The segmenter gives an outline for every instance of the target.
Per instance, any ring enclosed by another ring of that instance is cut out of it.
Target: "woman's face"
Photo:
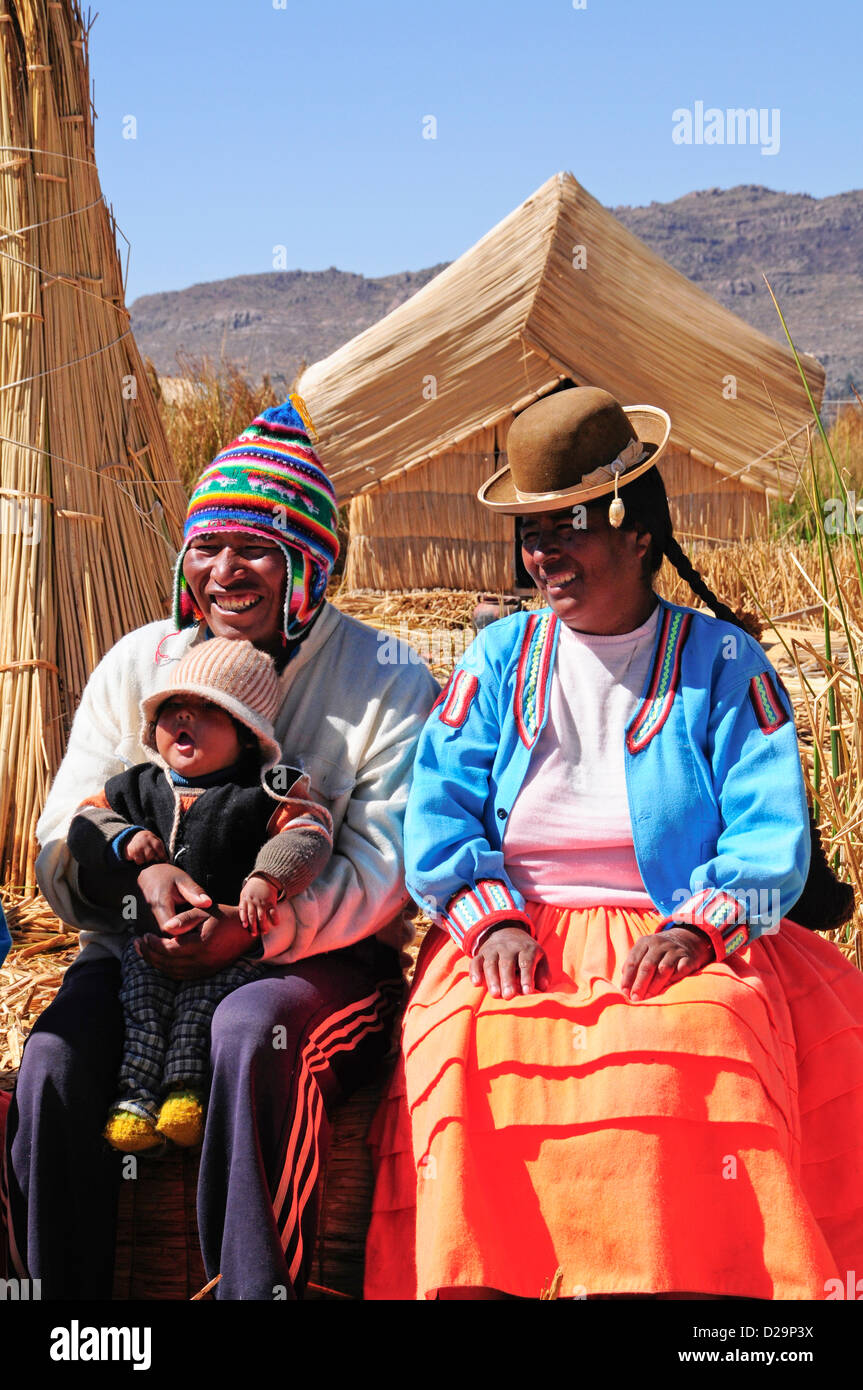
[[[183,572],[195,601],[213,635],[230,639],[245,638],[261,649],[276,650],[281,644],[286,577],[285,557],[275,542],[240,531],[220,531],[199,535],[191,541],[183,562]]]
[[[560,620],[575,630],[598,635],[628,632],[645,622],[655,603],[654,593],[644,577],[644,559],[651,543],[648,532],[612,528],[608,520],[608,504],[605,498],[601,506],[577,509],[576,516],[584,524],[573,527],[573,509],[524,515],[520,519],[520,535],[524,565],[541,594]]]

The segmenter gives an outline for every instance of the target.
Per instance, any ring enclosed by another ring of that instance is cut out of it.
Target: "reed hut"
[[[66,734],[88,676],[106,650],[126,632],[167,613],[170,601],[172,560],[181,536],[185,503],[129,322],[114,218],[102,196],[95,159],[85,23],[75,0],[3,0],[0,16],[0,596],[0,847],[2,883],[21,894],[35,890],[35,824],[63,752]]]
[[[665,408],[673,421],[672,445],[661,467],[679,534],[689,537],[738,538],[753,534],[771,499],[791,495],[806,448],[810,408],[789,350],[752,328],[656,256],[586,192],[570,173],[559,173],[410,299],[302,375],[298,383],[319,433],[321,453],[342,501],[350,501],[350,543],[344,582],[353,589],[457,588],[508,589],[519,583],[513,520],[486,512],[474,495],[481,481],[505,462],[505,441],[513,416],[544,394],[575,384],[603,386],[626,404],[651,403]],[[802,359],[816,403],[824,390],[824,371],[814,358]]]

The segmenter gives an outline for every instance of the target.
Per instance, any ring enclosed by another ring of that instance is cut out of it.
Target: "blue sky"
[[[695,189],[751,183],[823,197],[861,185],[858,15],[850,0],[719,0],[575,0],[484,0],[101,0],[89,47],[97,113],[96,146],[103,188],[132,247],[128,296],[274,268],[274,247],[285,247],[286,267],[313,270],[334,266],[373,275],[418,268],[456,257],[556,171],[567,168],[607,206],[669,200]],[[705,107],[764,110],[771,137],[754,144],[675,143],[673,112]]]

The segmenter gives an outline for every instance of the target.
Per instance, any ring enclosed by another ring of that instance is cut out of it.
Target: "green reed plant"
[[[863,688],[858,653],[863,635],[863,563],[861,539],[857,532],[854,488],[861,466],[861,455],[857,453],[858,427],[852,417],[831,440],[814,400],[800,358],[780,306],[768,280],[764,277],[810,404],[817,434],[810,441],[806,470],[800,481],[814,524],[820,582],[808,579],[820,600],[825,652],[827,730],[820,729],[814,702],[810,712],[813,730],[812,792],[816,815],[829,821],[826,829],[836,845],[842,843],[845,861],[859,889],[861,885],[861,813],[860,718],[863,713]],[[825,525],[825,495],[829,487],[846,523],[843,531]],[[833,624],[837,618],[845,635],[850,669],[833,658]],[[840,579],[838,557],[842,547],[850,547],[853,559],[850,576]],[[819,733],[826,733],[829,750],[829,769],[825,766]],[[833,442],[845,449],[845,469],[840,467]],[[795,643],[795,656],[801,679],[800,654]],[[811,695],[812,686],[807,680],[804,685]]]

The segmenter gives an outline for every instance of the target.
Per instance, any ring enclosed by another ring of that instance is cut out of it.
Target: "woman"
[[[26,1044],[8,1131],[9,1231],[19,1272],[42,1279],[42,1298],[109,1298],[111,1291],[116,1203],[122,1161],[100,1137],[120,1059],[123,1020],[117,994],[126,921],[114,905],[123,882],[82,882],[65,843],[69,821],[83,799],[98,792],[109,777],[143,760],[140,701],[154,690],[163,667],[211,636],[247,640],[275,656],[283,697],[273,728],[286,761],[308,772],[314,794],[333,814],[334,854],[311,888],[280,905],[264,951],[268,977],[240,988],[218,1007],[212,1024],[212,1080],[198,1191],[199,1230],[208,1278],[221,1274],[215,1296],[226,1299],[288,1299],[302,1293],[314,1238],[319,1170],[325,1159],[329,1109],[363,1080],[386,1050],[389,1025],[402,982],[398,955],[403,909],[402,825],[415,743],[437,688],[428,670],[409,661],[381,665],[374,633],[323,601],[337,546],[334,492],[312,448],[301,401],[296,397],[261,416],[204,471],[191,497],[176,575],[173,621],[157,621],[125,636],[99,663],[84,691],[64,757],[40,820],[37,878],[59,917],[81,926],[82,952]],[[204,888],[172,863],[141,869],[136,882],[160,927],[191,920],[196,929],[178,937],[150,934],[141,939],[146,960],[175,979],[212,975],[251,948],[235,904],[211,903]]]
[[[833,946],[786,919],[803,889],[810,857],[807,809],[790,704],[761,649],[688,566],[672,536],[666,496],[656,467],[671,428],[663,412],[644,406],[625,411],[606,392],[578,387],[541,400],[518,417],[508,436],[508,464],[478,494],[485,505],[520,516],[523,559],[548,607],[493,624],[471,649],[432,714],[420,741],[406,823],[407,884],[436,921],[423,944],[403,1036],[404,1073],[378,1119],[379,1178],[368,1255],[368,1294],[379,1297],[535,1297],[562,1271],[561,1296],[824,1298],[829,1280],[863,1263],[863,979]],[[665,553],[724,620],[660,601],[650,583]]]

